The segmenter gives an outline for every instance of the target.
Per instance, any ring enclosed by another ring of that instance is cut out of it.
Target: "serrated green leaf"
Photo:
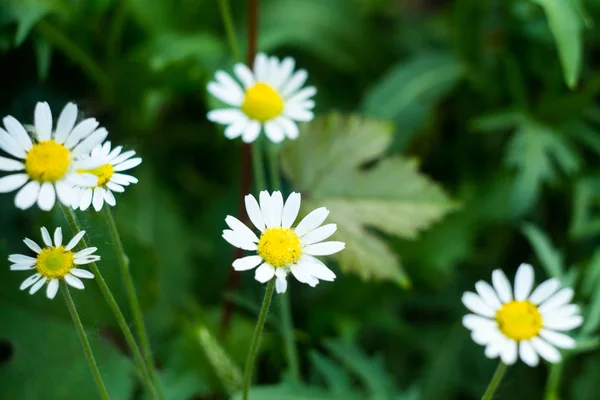
[[[583,42],[582,33],[583,23],[580,10],[573,0],[532,0],[543,8],[547,18],[550,29],[554,37],[563,70],[564,78],[568,86],[572,89],[575,87],[578,81],[582,63],[582,54]]]
[[[397,157],[387,157],[368,169],[360,168],[365,164],[379,159],[390,142],[392,134],[390,124],[355,116],[344,116],[333,114],[306,124],[298,140],[285,146],[282,153],[284,170],[297,189],[309,196],[303,203],[306,210],[324,206],[330,210],[329,221],[339,224],[336,239],[346,242],[346,249],[337,255],[341,267],[366,279],[390,280],[405,286],[410,284],[407,275],[401,270],[398,257],[378,235],[368,228],[374,228],[384,233],[414,239],[418,233],[440,219],[455,207],[440,187],[418,172],[416,162]]]
[[[458,81],[462,73],[462,68],[458,61],[450,54],[438,52],[421,54],[407,61],[403,61],[395,66],[376,83],[366,94],[363,102],[362,109],[366,115],[396,122],[399,135],[400,144],[406,143],[418,129],[422,128],[431,110],[450,90]]]
[[[537,257],[548,274],[553,277],[560,279],[564,278],[564,274],[565,270],[562,255],[559,251],[555,249],[549,237],[539,228],[532,224],[524,224],[521,230],[529,241]]]

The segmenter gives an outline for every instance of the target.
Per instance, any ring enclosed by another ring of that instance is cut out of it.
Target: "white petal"
[[[266,263],[263,263],[256,269],[255,274],[255,278],[258,282],[264,283],[272,279],[275,274],[275,268],[270,265]]]
[[[138,157],[137,158],[133,158],[122,163],[114,167],[114,171],[116,172],[120,172],[128,170],[133,168],[137,166],[142,163],[142,159]]]
[[[242,141],[246,143],[252,143],[259,136],[261,128],[261,124],[257,121],[250,121],[246,126],[244,131],[242,135]]]
[[[67,284],[71,285],[70,286],[80,290],[84,289],[84,285],[82,281],[78,278],[70,274],[66,274],[64,278]]]
[[[30,270],[34,268],[35,268],[35,261],[34,263],[30,263],[24,264],[20,263],[11,265],[10,268],[11,271],[17,271]]]
[[[537,354],[534,350],[531,344],[527,341],[521,341],[519,344],[519,351],[520,357],[523,362],[529,366],[533,367],[537,366],[539,362],[539,358]]]
[[[20,122],[11,116],[6,116],[3,121],[8,132],[19,146],[21,148],[27,151],[31,149],[33,145],[32,141],[27,132]]]
[[[54,246],[56,247],[60,247],[62,244],[63,237],[62,233],[62,229],[63,228],[59,227],[55,229],[54,236]]]
[[[229,92],[230,92],[232,97],[244,99],[244,92],[237,82],[231,78],[228,74],[222,71],[217,71],[215,75],[216,79],[221,85],[224,88]]]
[[[19,288],[20,290],[24,290],[28,288],[37,282],[38,282],[39,279],[41,279],[41,275],[38,273],[35,274],[29,277],[23,281]]]
[[[126,189],[122,186],[113,182],[109,181],[110,182],[107,182],[106,186],[110,191],[118,193],[123,193],[125,190]]]
[[[41,227],[40,229],[41,233],[44,243],[47,247],[51,247],[53,246],[52,239],[49,232],[46,227]]]
[[[282,195],[280,191],[274,191],[271,196],[271,219],[270,219],[272,226],[277,227],[281,227],[283,207],[284,207],[283,199]]]
[[[487,282],[483,281],[478,281],[475,285],[477,292],[484,303],[489,307],[495,311],[499,309],[502,305],[498,298],[496,293],[492,287]]]
[[[268,57],[263,53],[258,53],[255,58],[253,71],[257,81],[262,83],[268,79],[269,65]]]
[[[463,317],[462,322],[465,327],[470,330],[484,330],[488,331],[494,329],[497,325],[495,321],[480,316],[475,314],[468,314]]]
[[[105,202],[111,206],[115,206],[116,204],[116,200],[113,194],[110,190],[105,190],[104,193],[104,198]]]
[[[272,56],[268,58],[268,67],[267,71],[268,71],[266,76],[265,81],[269,86],[274,87],[273,83],[278,81],[279,67],[279,62],[277,58],[278,57]]]
[[[120,185],[127,186],[130,184],[133,184],[138,183],[138,179],[132,175],[115,173],[110,180]]]
[[[277,274],[276,283],[276,289],[277,293],[285,293],[287,289],[287,281],[286,277],[285,272],[282,274]],[[275,272],[284,271],[281,269],[279,269]]]
[[[272,80],[272,85],[275,90],[279,91],[283,85],[287,82],[293,71],[295,66],[295,62],[293,58],[287,57],[282,60],[277,76],[277,78]]]
[[[34,118],[36,133],[39,141],[47,141],[51,139],[52,125],[52,116],[50,108],[47,102],[38,102],[35,108],[34,114]]]
[[[325,266],[321,264],[306,263],[302,263],[300,267],[306,268],[308,273],[315,278],[326,281],[334,281],[336,277],[335,273]]]
[[[26,158],[26,152],[9,133],[4,130],[5,129],[0,128],[0,149],[4,150],[7,153],[15,157],[22,159]]]
[[[313,230],[320,226],[322,224],[329,214],[329,209],[328,211],[324,206],[313,211],[306,216],[298,225],[295,230],[295,233],[300,237]]]
[[[282,128],[285,135],[290,139],[295,140],[299,135],[299,129],[297,124],[289,118],[283,116],[279,116],[272,122],[275,122]]]
[[[21,171],[25,169],[25,165],[22,162],[15,160],[3,157],[0,156],[0,170],[2,171],[6,171],[10,172],[15,171]]]
[[[25,264],[35,263],[36,262],[36,258],[20,254],[13,254],[8,257],[9,261],[14,263]]]
[[[552,278],[547,280],[542,283],[534,290],[529,299],[531,303],[538,305],[547,299],[559,289],[560,285],[560,281],[556,278]]]
[[[220,84],[215,82],[210,82],[207,86],[207,91],[215,97],[225,103],[229,105],[238,107],[242,105],[244,98],[239,92],[232,91]]]
[[[27,174],[22,173],[20,174],[14,174],[10,175],[0,178],[0,193],[8,193],[13,191],[23,186],[29,179]]]
[[[311,287],[315,287],[318,283],[318,279],[309,274],[308,270],[301,265],[297,264],[291,266],[290,269],[295,278],[300,282],[310,285]]]
[[[28,247],[37,254],[39,254],[42,250],[40,246],[34,241],[28,238],[26,238],[25,237],[24,242],[27,246]]]
[[[255,233],[243,223],[236,218],[232,216],[227,216],[225,221],[230,228],[238,235],[242,237],[244,241],[248,241],[258,243],[259,239]]]
[[[49,182],[44,182],[41,186],[41,190],[40,190],[37,203],[40,209],[46,211],[50,211],[54,207],[56,196],[55,190],[53,184]]]
[[[234,270],[239,271],[243,271],[252,269],[259,265],[263,261],[261,257],[257,255],[252,255],[254,256],[249,256],[237,259],[233,262],[233,266]]]
[[[87,188],[82,191],[82,193],[80,201],[80,208],[82,211],[86,211],[90,206],[92,202],[93,194],[94,193],[93,189]]]
[[[496,292],[502,303],[506,303],[512,300],[512,291],[511,286],[506,276],[503,271],[497,269],[492,272],[492,281]]]
[[[222,237],[228,242],[234,246],[245,250],[252,251],[257,250],[257,244],[250,241],[246,241],[242,237],[231,230],[224,230]]]
[[[99,123],[95,118],[89,118],[82,121],[78,124],[75,127],[68,136],[68,137],[64,143],[64,146],[71,150],[80,141],[89,136],[98,127]]]
[[[283,129],[277,122],[273,121],[268,121],[270,122],[265,123],[265,135],[274,143],[280,143],[285,139],[285,135]]]
[[[88,279],[92,279],[94,278],[94,274],[89,271],[83,269],[77,268],[73,268],[68,272],[72,275],[81,278]]]
[[[242,119],[241,118],[235,122],[226,127],[224,131],[224,134],[227,139],[235,139],[242,135],[246,128],[249,122],[248,118],[244,114]]]
[[[48,299],[52,299],[56,296],[59,286],[59,280],[55,278],[50,281],[46,289],[46,294]]]
[[[345,243],[337,241],[331,241],[327,242],[323,242],[315,244],[309,245],[303,248],[303,252],[309,255],[316,256],[324,256],[334,254],[344,249],[345,247]]]
[[[531,292],[534,282],[534,272],[533,268],[530,264],[522,263],[519,267],[516,274],[515,278],[514,289],[514,294],[515,300],[522,301],[527,299]]]
[[[207,117],[209,121],[221,124],[233,124],[237,122],[247,120],[247,118],[243,112],[236,108],[230,108],[226,109],[218,109],[208,112]]]
[[[263,232],[265,229],[265,225],[263,216],[259,205],[256,199],[251,195],[246,195],[245,198],[245,202],[247,214],[249,218],[254,225],[259,231]]]
[[[549,319],[558,318],[560,319],[570,317],[575,315],[580,314],[580,309],[578,305],[574,304],[568,304],[557,308],[555,308],[549,311],[542,313],[544,319],[548,318]]]
[[[320,242],[328,238],[336,232],[337,228],[337,224],[328,224],[320,227],[308,233],[302,237],[301,242],[303,246],[304,246]]]
[[[69,241],[69,242],[65,248],[67,250],[72,250],[78,244],[85,234],[86,232],[87,231],[83,230],[79,232]]]
[[[39,280],[30,288],[29,293],[29,294],[33,295],[34,294],[46,283],[47,279],[48,278],[43,277]]]
[[[104,141],[108,135],[108,131],[104,128],[100,128],[95,131],[88,137],[76,146],[72,151],[72,155],[75,157],[79,157],[85,154],[90,152],[93,148]]]
[[[508,365],[513,365],[517,361],[518,351],[517,344],[514,340],[509,340],[502,346],[500,356],[503,362]]]
[[[282,222],[281,226],[284,228],[290,228],[295,221],[297,217],[300,208],[301,202],[301,197],[300,193],[292,192],[288,197],[283,208],[282,215]]]
[[[94,208],[98,213],[102,208],[104,203],[104,193],[105,189],[101,187],[94,188],[93,199],[92,203]]]
[[[261,191],[259,195],[260,207],[262,215],[263,215],[263,219],[267,228],[271,228],[275,226],[271,220],[272,214],[271,197],[267,191]]]
[[[296,121],[310,121],[314,119],[314,113],[301,107],[296,106],[292,104],[286,104],[284,111],[284,115],[289,118]]]
[[[286,101],[292,103],[299,103],[303,102],[316,94],[317,92],[316,88],[312,86],[308,86],[310,87],[306,87],[301,90],[297,92],[292,96],[287,99]]]
[[[74,256],[75,258],[87,256],[93,254],[96,250],[97,252],[97,247],[88,247],[90,248],[86,248],[74,254]]]
[[[113,159],[111,159],[110,163],[115,166],[129,159],[135,155],[137,153],[133,150],[129,150],[129,151],[124,152]],[[111,142],[106,142],[109,143]]]
[[[35,204],[37,200],[41,185],[36,181],[31,181],[21,188],[15,197],[15,206],[20,209],[24,210],[29,208]]]
[[[550,298],[540,305],[539,310],[542,313],[548,312],[554,309],[564,305],[568,303],[573,299],[574,293],[573,289],[569,288],[563,288]]]
[[[72,103],[68,103],[63,109],[59,117],[54,137],[54,139],[57,143],[62,144],[64,143],[73,129],[77,118],[78,110],[77,106]]]
[[[308,74],[306,70],[300,69],[293,74],[291,78],[284,86],[281,91],[282,95],[286,98],[290,95],[298,90],[306,81]]]
[[[544,328],[547,328],[560,331],[568,331],[577,328],[582,325],[583,321],[583,317],[578,315],[570,317],[561,319],[553,319],[551,320],[547,319],[543,321]]]
[[[55,187],[56,193],[59,200],[63,205],[68,206],[72,205],[75,200],[77,193],[74,189],[71,183],[64,181],[56,182]]]
[[[559,348],[567,349],[571,349],[575,348],[576,344],[575,340],[569,336],[562,333],[546,329],[542,329],[540,332],[540,336],[551,344]]]
[[[254,85],[255,81],[254,76],[248,67],[241,63],[239,63],[234,66],[234,71],[238,78],[242,83],[245,89],[248,89]]]
[[[490,307],[485,304],[479,296],[474,293],[470,292],[465,292],[462,297],[462,301],[465,306],[471,311],[477,314],[488,317],[494,318],[496,313]]]
[[[558,350],[554,347],[538,337],[535,337],[530,340],[530,342],[536,352],[543,358],[547,361],[551,363],[557,363],[561,361],[561,356]]]
[[[97,255],[88,255],[90,256],[78,257],[74,257],[73,264],[78,265],[84,265],[92,263],[99,261],[101,257]]]

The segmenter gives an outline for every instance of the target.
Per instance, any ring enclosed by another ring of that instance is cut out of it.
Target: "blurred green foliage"
[[[532,369],[519,365],[509,370],[498,399],[595,399],[600,387],[597,331],[600,324],[600,254],[596,245],[600,234],[600,177],[599,38],[595,21],[600,20],[600,0],[261,0],[258,49],[279,56],[291,55],[310,73],[309,82],[317,87],[317,120],[302,127],[302,137],[284,145],[281,157],[285,191],[302,190],[308,208],[327,205],[348,248],[331,262],[339,276],[335,283],[323,283],[314,289],[293,282],[290,287],[303,379],[301,385],[288,377],[277,310],[269,316],[253,390],[256,399],[479,399],[495,367],[461,325],[461,294],[499,267],[512,274],[521,261],[537,265],[537,281],[552,275],[575,287],[587,321],[577,336],[580,344],[560,366]],[[131,263],[168,399],[227,398],[237,390],[263,289],[246,273],[237,291],[227,284],[233,250],[221,238],[225,215],[236,213],[240,192],[242,144],[224,139],[220,128],[206,122],[205,114],[214,104],[204,89],[217,69],[232,70],[233,58],[220,17],[218,0],[0,0],[0,69],[3,77],[0,113],[31,122],[35,102],[47,100],[56,116],[66,101],[75,101],[83,112],[98,119],[110,132],[111,141],[136,149],[145,161],[135,172],[141,182],[118,197],[115,213]],[[8,262],[0,280],[0,399],[71,399],[95,397],[95,389],[63,302],[17,291],[26,274],[8,271]],[[142,398],[141,388],[131,367],[118,329],[95,284],[74,296],[89,333],[107,385],[115,399]],[[39,239],[39,225],[67,226],[60,212],[17,211],[10,193],[0,197],[0,260],[24,251],[23,236]],[[83,214],[90,242],[100,248],[102,270],[123,309],[126,303],[105,222],[97,214]],[[246,49],[246,0],[231,0],[239,49]],[[234,304],[234,314],[226,331],[220,325],[225,302]]]

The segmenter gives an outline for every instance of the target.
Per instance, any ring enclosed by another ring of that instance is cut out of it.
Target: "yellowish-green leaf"
[[[285,174],[292,180],[295,188],[303,193],[305,211],[324,206],[330,210],[329,221],[338,224],[338,230],[334,239],[346,242],[346,249],[335,256],[344,270],[358,275],[365,280],[372,279],[393,281],[405,287],[410,285],[410,281],[402,269],[397,255],[374,229],[386,234],[407,238],[415,238],[418,233],[437,221],[456,206],[438,185],[419,173],[415,162],[397,156],[383,158],[384,152],[392,140],[392,128],[390,124],[357,116],[345,116],[331,114],[305,125],[299,139],[289,143],[282,151]],[[366,169],[364,165],[375,163]]]

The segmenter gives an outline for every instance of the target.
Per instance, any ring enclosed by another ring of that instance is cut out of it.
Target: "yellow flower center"
[[[63,278],[74,266],[73,262],[74,258],[72,252],[67,250],[63,246],[57,247],[45,248],[37,255],[36,269],[42,276],[48,279]]]
[[[105,164],[97,168],[88,170],[80,170],[76,171],[81,174],[82,173],[87,173],[92,174],[98,177],[97,187],[103,186],[110,181],[115,171],[111,164]]]
[[[259,239],[258,248],[258,254],[269,264],[275,267],[284,267],[296,263],[300,257],[302,252],[300,239],[291,229],[281,228],[271,228],[264,231]]]
[[[263,122],[270,120],[280,115],[283,110],[284,105],[283,100],[279,94],[270,86],[264,83],[257,83],[246,91],[244,100],[241,109],[251,119]]]
[[[537,307],[529,301],[512,301],[503,305],[498,311],[495,318],[502,333],[509,338],[517,341],[530,339],[537,336],[542,328],[542,316]]]
[[[27,173],[32,180],[43,182],[55,182],[60,180],[64,176],[68,169],[70,164],[70,152],[66,147],[52,140],[48,140],[34,144],[27,154],[25,160],[25,168]]]

